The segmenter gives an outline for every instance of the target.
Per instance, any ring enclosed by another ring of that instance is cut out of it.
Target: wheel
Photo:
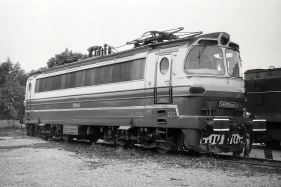
[[[29,127],[31,128],[30,135],[34,137],[35,137],[35,125],[33,124]]]
[[[66,137],[68,142],[70,143],[73,142],[73,136],[71,135],[67,135],[67,137]]]
[[[99,138],[92,136],[87,140],[89,140],[91,144],[96,143],[97,142]]]
[[[166,150],[158,147],[156,149],[159,153],[164,154],[168,153],[169,151],[170,150]]]
[[[120,140],[120,139],[116,141],[115,140],[115,144],[118,146],[122,146],[120,147],[126,148],[131,147],[132,149],[133,145],[130,141],[126,140]]]
[[[43,139],[47,141],[49,138],[49,134],[45,133],[43,135]]]
[[[240,157],[241,153],[242,152],[236,151],[234,151],[233,154],[234,157]]]
[[[31,136],[30,129],[30,125],[26,125],[26,132],[28,136]]]
[[[167,154],[165,153],[169,152],[170,148],[165,145],[167,144],[163,143],[158,143],[156,149],[159,153],[163,154]]]
[[[37,125],[35,125],[34,128],[34,135],[35,137],[39,137],[40,133],[40,127]]]

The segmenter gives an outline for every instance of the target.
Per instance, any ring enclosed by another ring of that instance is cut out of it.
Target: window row
[[[43,78],[36,81],[36,85],[35,92],[41,92],[55,90],[71,88],[87,86],[105,84],[110,83],[130,81],[135,80],[139,80],[144,78],[145,63],[145,59],[140,59],[116,64],[99,67],[69,73],[50,77]]]

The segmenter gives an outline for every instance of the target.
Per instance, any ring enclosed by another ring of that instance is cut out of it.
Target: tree
[[[31,70],[31,71],[27,73],[28,77],[35,72],[47,69],[47,67],[40,67],[39,69],[35,70]]]
[[[78,53],[73,53],[71,49],[70,52],[67,47],[65,50],[66,51],[59,53],[61,54],[56,54],[55,57],[51,57],[48,61],[47,63],[47,67],[50,68],[57,66],[66,64],[76,62],[79,60],[86,59],[88,56],[86,54]]]
[[[25,86],[26,84],[26,82],[29,76],[21,67],[20,63],[18,62],[13,66],[11,74],[16,77],[19,82],[20,87],[21,86]]]
[[[56,62],[56,59],[53,57],[49,59],[47,63],[47,67],[50,68],[54,66],[55,66]]]
[[[13,64],[10,60],[11,59],[7,58],[7,61],[2,63],[1,65],[0,63],[0,88],[4,87],[5,86],[7,77],[12,68]]]
[[[7,62],[0,64],[0,70],[1,74],[0,81],[1,81],[0,86],[0,119],[19,119],[24,113],[24,108],[23,103],[25,95],[25,86],[28,76],[25,72],[21,67],[19,63],[13,64],[8,57]]]

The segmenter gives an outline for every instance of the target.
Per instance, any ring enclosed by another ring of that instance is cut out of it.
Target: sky
[[[91,46],[107,44],[117,47],[122,45],[129,41],[140,37],[144,32],[152,30],[166,30],[181,27],[185,27],[184,31],[201,31],[205,34],[213,32],[226,32],[230,34],[231,41],[239,44],[244,72],[248,69],[269,68],[269,66],[281,67],[281,0],[159,0],[40,0],[0,0],[0,62],[5,62],[9,56],[13,63],[19,62],[24,70],[28,72],[46,66],[48,60],[56,54],[60,53],[67,48],[72,51],[88,54],[87,49]]]

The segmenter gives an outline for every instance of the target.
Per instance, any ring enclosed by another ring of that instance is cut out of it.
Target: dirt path
[[[1,186],[84,186],[280,186],[281,182],[281,171],[277,169],[267,168],[237,164],[231,164],[211,158],[201,157],[190,157],[172,154],[162,155],[145,150],[137,149],[123,150],[125,149],[98,145],[92,145],[78,142],[71,144],[63,142],[47,142],[37,138],[9,134],[0,138],[0,182]]]

